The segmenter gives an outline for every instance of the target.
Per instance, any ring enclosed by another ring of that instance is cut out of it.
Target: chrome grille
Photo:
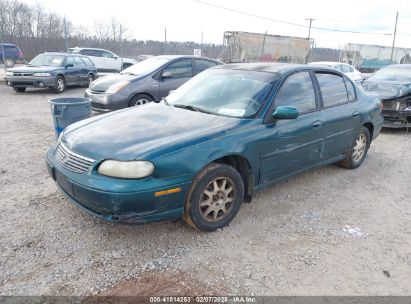
[[[18,72],[15,72],[14,71],[13,76],[33,76],[33,73]]]
[[[78,173],[83,173],[87,171],[90,167],[94,160],[77,154],[71,151],[67,148],[61,143],[59,143],[55,153],[55,157],[64,168],[73,172]]]

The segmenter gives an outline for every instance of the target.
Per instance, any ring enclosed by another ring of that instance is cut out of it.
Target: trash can
[[[53,118],[54,127],[57,139],[64,129],[71,124],[77,122],[86,118],[90,117],[91,111],[91,100],[88,98],[54,98],[49,100],[51,107],[51,111]]]

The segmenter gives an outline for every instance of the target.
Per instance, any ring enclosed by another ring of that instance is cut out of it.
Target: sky
[[[371,1],[357,0],[329,1],[311,0],[289,0],[283,1],[251,0],[150,0],[146,1],[130,0],[103,1],[93,0],[84,1],[76,0],[20,0],[31,5],[39,3],[46,9],[66,17],[76,26],[84,26],[92,33],[95,27],[96,22],[105,22],[116,16],[129,30],[129,37],[141,40],[164,40],[164,32],[166,27],[168,41],[190,41],[201,42],[201,36],[205,43],[222,43],[224,31],[246,31],[288,36],[307,37],[308,33],[308,18],[313,18],[311,36],[315,41],[316,46],[338,48],[347,43],[359,43],[392,46],[396,12],[399,11],[396,42],[395,46],[411,48],[411,0],[375,0]],[[316,29],[315,27],[328,28],[342,30],[366,32],[365,34],[346,33]],[[218,8],[211,5],[219,6],[266,18],[258,18]],[[294,26],[266,19],[272,19],[306,26]],[[206,2],[212,5],[201,3]]]

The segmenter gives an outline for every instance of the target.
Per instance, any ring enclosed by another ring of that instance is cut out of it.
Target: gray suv
[[[119,74],[105,76],[94,81],[85,92],[85,97],[92,99],[92,106],[93,110],[103,112],[112,111],[132,106],[141,105],[153,101],[157,102],[197,74],[208,68],[209,68],[223,63],[209,58],[190,56],[165,55],[152,57],[138,63],[124,70]]]

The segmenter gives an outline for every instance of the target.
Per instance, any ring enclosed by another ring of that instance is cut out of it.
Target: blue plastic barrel
[[[69,125],[84,119],[90,117],[91,111],[91,100],[88,98],[54,98],[49,100],[51,107],[51,111],[53,118],[54,127],[57,138],[63,130]]]

